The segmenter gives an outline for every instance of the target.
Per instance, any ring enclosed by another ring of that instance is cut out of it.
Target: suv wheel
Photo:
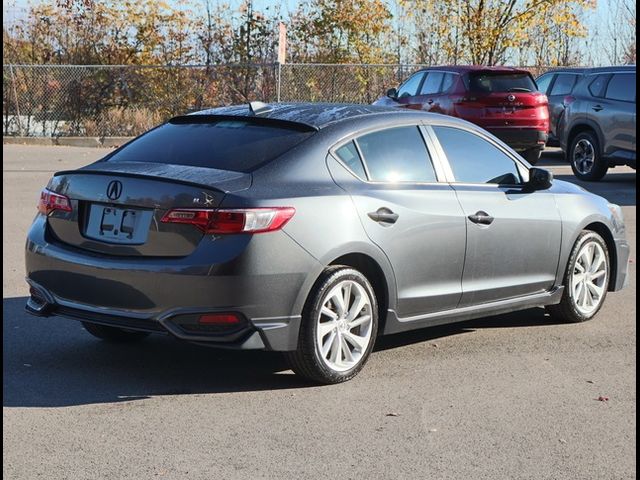
[[[608,169],[608,163],[602,158],[598,141],[593,132],[581,132],[575,137],[571,143],[569,151],[569,160],[575,176],[584,181],[597,181],[603,178]]]
[[[572,250],[563,282],[565,288],[560,304],[545,307],[551,316],[563,322],[582,322],[590,319],[595,316],[603,304],[607,293],[610,274],[610,261],[607,246],[602,237],[593,231],[583,231],[579,236]]]
[[[528,163],[532,165],[536,165],[540,159],[542,153],[542,149],[536,148],[532,148],[534,149],[529,149],[522,152],[521,155]]]
[[[378,325],[378,308],[374,291],[366,277],[357,270],[344,266],[334,266],[326,269],[316,283],[309,296],[303,312],[298,348],[296,352],[288,352],[287,356],[294,372],[315,382],[330,384],[343,382],[352,378],[362,369],[368,358],[375,342]]]
[[[88,322],[81,322],[86,331],[95,337],[107,341],[117,343],[122,343],[139,341],[147,337],[150,333],[146,332],[130,330],[90,323]]]

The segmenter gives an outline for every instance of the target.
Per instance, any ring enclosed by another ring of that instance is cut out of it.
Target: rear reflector
[[[41,192],[40,198],[37,207],[38,211],[46,216],[54,210],[60,210],[69,212],[72,211],[71,203],[69,198],[63,195],[51,191],[45,188]]]
[[[232,325],[240,323],[239,317],[234,314],[224,313],[226,314],[206,314],[199,317],[198,323],[204,325]]]
[[[291,207],[274,207],[272,208],[230,209],[175,209],[166,213],[161,221],[165,223],[176,223],[193,225],[205,233],[218,234],[251,233],[263,233],[277,230],[283,227],[295,214],[295,209]]]

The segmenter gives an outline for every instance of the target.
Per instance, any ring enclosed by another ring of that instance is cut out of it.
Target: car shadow
[[[316,386],[292,374],[282,354],[272,352],[219,350],[180,342],[167,336],[153,335],[140,344],[111,344],[97,340],[86,333],[78,322],[57,317],[43,318],[34,317],[24,312],[25,297],[3,299],[3,372],[4,378],[3,407],[58,407],[130,401],[158,396],[308,388]],[[491,328],[548,325],[553,323],[541,308],[527,311],[381,337],[376,344],[375,351],[381,351],[444,337],[466,333],[482,328]]]

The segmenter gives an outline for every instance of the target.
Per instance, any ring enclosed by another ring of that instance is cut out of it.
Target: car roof
[[[420,113],[415,111],[411,112],[397,107],[339,103],[273,103],[266,106],[265,112],[254,115],[248,104],[215,108],[194,112],[186,116],[178,117],[172,120],[185,120],[193,116],[204,116],[224,118],[242,118],[258,120],[263,119],[271,120],[279,123],[303,125],[318,130],[353,118],[385,115],[397,117],[410,115],[429,116],[426,112]]]
[[[478,72],[487,72],[510,73],[530,73],[529,71],[524,69],[506,66],[496,66],[474,65],[444,65],[442,66],[432,66],[421,69],[420,71],[441,70],[459,73]]]
[[[620,65],[618,66],[590,67],[561,67],[549,70],[545,72],[540,75],[541,76],[545,74],[556,73],[570,73],[593,74],[615,72],[629,72],[637,70],[635,65]]]

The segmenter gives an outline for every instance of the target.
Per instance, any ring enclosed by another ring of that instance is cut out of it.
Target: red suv
[[[548,97],[538,91],[536,84],[529,71],[506,67],[468,66],[449,66],[447,67],[430,67],[416,72],[397,88],[390,89],[385,96],[377,100],[374,104],[395,106],[440,113],[462,118],[481,126],[519,152],[531,164],[536,164],[547,141],[549,129]]]

